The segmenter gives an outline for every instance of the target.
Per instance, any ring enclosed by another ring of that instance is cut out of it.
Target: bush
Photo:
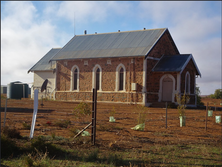
[[[84,103],[86,102],[83,102],[79,103],[77,107],[74,108],[73,114],[83,123],[89,123],[85,121],[86,116],[90,115],[91,113],[91,109],[89,105],[90,104]]]
[[[114,116],[114,115],[116,112],[114,105],[113,108],[109,113],[110,116]]]
[[[30,130],[31,129],[31,125],[26,123],[27,122],[23,122],[22,125],[23,125],[23,129]]]
[[[146,122],[146,117],[148,113],[147,111],[146,113],[146,107],[141,105],[136,105],[135,110],[137,114],[138,112],[137,123],[138,124],[142,124]]]
[[[78,117],[87,116],[85,115],[90,115],[91,114],[91,110],[89,104],[85,103],[86,102],[83,102],[79,103],[77,107],[74,108],[74,110],[73,114],[77,116]]]
[[[46,140],[44,136],[38,136],[37,138],[33,138],[31,141],[31,143],[30,152],[39,153],[37,152],[45,153],[47,152],[50,157],[54,157],[56,155],[57,159],[59,157],[63,157],[67,152],[64,150],[56,146],[50,142],[46,142]],[[55,139],[57,138],[56,136]]]
[[[202,105],[203,107],[204,104],[201,100],[200,94],[201,94],[199,87],[198,88],[196,84],[196,89],[195,93],[196,91],[197,101],[197,105]]]
[[[20,153],[20,151],[19,147],[16,146],[16,143],[6,136],[5,135],[1,135],[1,156],[2,158],[6,158],[14,156]]]
[[[14,128],[16,127],[11,127],[5,126],[7,127],[3,127],[1,130],[1,134],[5,135],[7,137],[11,138],[15,138],[19,139],[22,138],[19,131],[16,129]]]
[[[39,167],[45,167],[50,166],[48,161],[51,160],[47,157],[48,155],[48,153],[47,152],[43,153],[42,153],[37,150],[36,149],[36,153],[28,154],[27,156],[23,156],[23,163],[22,165],[29,167],[34,167],[32,166]]]
[[[78,129],[75,127],[71,127],[73,128],[69,128],[69,135],[71,138],[75,136],[77,133],[78,135]]]
[[[69,124],[70,126],[71,122],[70,120],[58,120],[55,124],[55,125],[63,128],[67,128],[68,126]]]
[[[214,99],[222,99],[222,89],[216,89],[214,93],[215,94],[211,94],[210,97]]]
[[[178,94],[176,94],[177,104],[178,102],[178,107],[177,108],[179,112],[179,116],[185,116],[185,113],[186,105],[189,101],[190,100],[189,96],[185,94],[185,91],[182,97]]]

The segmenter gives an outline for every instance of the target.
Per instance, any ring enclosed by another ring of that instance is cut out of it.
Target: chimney
[[[85,30],[84,32],[85,36],[87,34],[87,30]]]

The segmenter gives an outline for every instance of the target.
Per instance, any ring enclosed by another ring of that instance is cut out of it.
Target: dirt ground
[[[203,144],[212,145],[220,147],[222,146],[222,124],[215,123],[215,116],[222,115],[222,111],[213,111],[213,116],[207,118],[207,132],[205,129],[206,110],[190,109],[186,109],[186,127],[179,127],[179,117],[177,109],[167,109],[167,130],[166,127],[166,108],[150,108],[146,107],[146,113],[147,111],[145,127],[144,131],[137,131],[130,129],[137,125],[138,111],[135,105],[98,103],[97,106],[97,122],[96,141],[103,145],[117,145],[118,147],[129,148],[129,149],[134,148],[148,147],[154,143],[163,144]],[[77,119],[72,113],[78,104],[74,102],[50,101],[43,101],[44,106],[41,106],[42,101],[39,101],[37,118],[35,126],[34,136],[45,135],[52,135],[54,132],[56,136],[62,136],[68,138],[70,137],[70,129],[74,127],[82,130],[91,120],[91,116],[87,116],[82,119]],[[16,100],[9,99],[7,102],[6,126],[14,126],[20,131],[22,136],[30,136],[30,130],[24,130],[23,122],[31,125],[33,113],[33,100],[28,99]],[[66,128],[62,128],[54,125],[59,120],[70,120],[71,124]],[[5,99],[1,99],[1,126],[3,126],[4,122]],[[114,116],[117,122],[113,123],[109,122],[109,113],[114,107],[116,112]],[[217,107],[220,107],[220,99],[214,102],[210,99],[205,98],[201,100],[206,104],[208,101],[213,107],[215,102]],[[91,127],[87,129],[91,134]],[[50,121],[52,125],[45,124]]]

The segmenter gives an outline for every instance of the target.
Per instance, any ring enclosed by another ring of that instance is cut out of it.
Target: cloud
[[[12,1],[6,2],[1,2],[1,57],[2,61],[1,68],[1,77],[4,84],[23,78],[22,82],[28,82],[32,81],[33,74],[27,74],[28,70],[43,56],[53,47],[62,47],[73,37],[74,14],[75,12],[75,19],[77,34],[82,34],[84,29],[95,32],[113,32],[118,30],[125,31],[136,30],[145,28],[168,28],[178,48],[181,53],[192,53],[203,77],[197,79],[197,83],[200,87],[202,94],[209,94],[214,92],[214,90],[221,86],[221,2],[177,1],[97,1],[52,1],[42,2]]]
[[[20,80],[23,82],[28,82],[32,81],[33,74],[27,74],[27,71],[43,56],[53,47],[59,47],[59,42],[55,40],[56,36],[55,26],[54,26],[48,21],[42,21],[39,17],[36,9],[31,2],[15,2],[5,2],[4,7],[2,13],[4,16],[1,20],[1,79],[3,82],[3,84],[7,84],[16,80]]]
[[[202,78],[198,78],[197,82],[201,89],[204,94],[208,94],[213,93],[215,89],[221,87],[221,7],[221,2],[214,2],[213,4],[210,2],[191,2],[193,1],[185,2],[163,2],[157,1],[147,2],[143,1],[138,5],[139,13],[139,19],[145,19],[148,15],[153,29],[154,28],[166,27],[168,28],[181,54],[192,53],[202,75]]]
[[[129,12],[131,7],[130,3],[125,2],[105,1],[106,2],[98,1],[64,1],[66,2],[61,2],[60,6],[58,10],[58,16],[73,22],[74,18],[74,14],[75,14],[75,18],[77,22],[81,22],[83,24],[87,24],[93,22],[102,22],[107,21],[108,17],[112,17],[117,15],[122,16]]]

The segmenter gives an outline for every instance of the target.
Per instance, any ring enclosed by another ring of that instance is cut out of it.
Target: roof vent
[[[117,31],[120,32],[120,30]]]
[[[143,29],[146,30],[146,28]]]
[[[85,36],[87,34],[87,30],[85,30],[84,32]]]

